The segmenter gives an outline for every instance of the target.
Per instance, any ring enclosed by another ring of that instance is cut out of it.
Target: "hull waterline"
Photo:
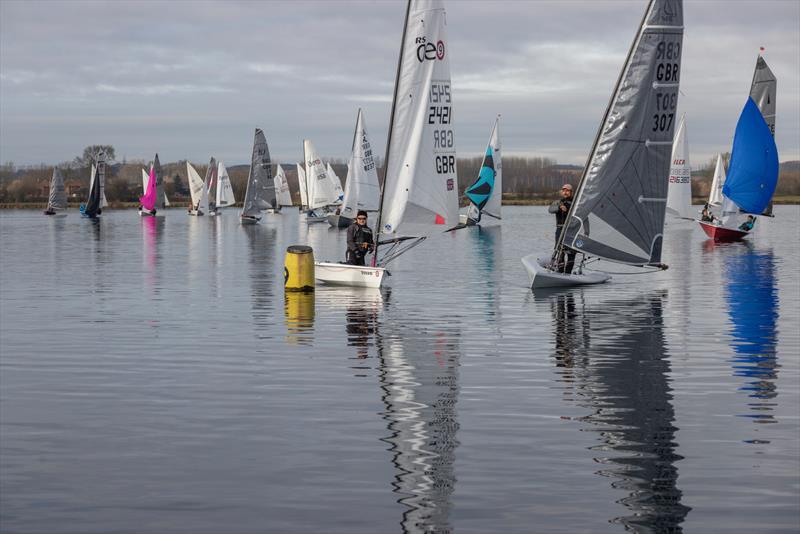
[[[536,258],[533,254],[522,258],[522,262],[529,276],[530,284],[531,289],[561,287],[573,287],[587,285],[592,285],[604,283],[611,279],[611,276],[605,273],[593,271],[585,271],[581,274],[571,274],[559,273],[551,270],[547,267],[550,262],[549,258]]]
[[[698,221],[701,227],[708,236],[716,241],[736,241],[744,239],[748,234],[748,232],[707,223],[703,221]]]
[[[360,266],[328,262],[315,262],[315,279],[319,282],[328,285],[336,286],[355,287],[380,288],[386,275],[386,269],[381,267],[374,267]]]

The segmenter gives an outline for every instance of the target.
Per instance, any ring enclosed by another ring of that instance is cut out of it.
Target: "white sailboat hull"
[[[315,262],[315,279],[320,282],[327,285],[357,287],[380,288],[386,273],[386,269],[381,267],[372,267],[351,265],[339,263],[325,262]]]
[[[529,255],[522,258],[522,262],[529,276],[531,289],[559,287],[567,287],[598,284],[606,282],[612,278],[609,274],[593,271],[585,271],[581,274],[568,274],[555,272],[546,267],[550,262],[549,258],[538,258],[533,255]]]

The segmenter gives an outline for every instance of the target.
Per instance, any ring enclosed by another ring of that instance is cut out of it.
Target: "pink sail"
[[[154,210],[157,198],[157,192],[155,172],[153,167],[151,167],[146,191],[144,196],[140,197],[139,201],[144,209],[148,211],[152,211]]]

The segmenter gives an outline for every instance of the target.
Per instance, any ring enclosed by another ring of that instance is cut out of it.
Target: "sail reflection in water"
[[[681,524],[691,508],[681,504],[682,493],[677,487],[678,472],[674,462],[683,458],[676,454],[674,412],[671,389],[667,376],[670,370],[665,347],[662,311],[664,294],[655,293],[628,300],[598,302],[595,306],[587,305],[583,291],[545,296],[552,310],[556,350],[554,356],[563,378],[575,395],[571,400],[589,409],[589,414],[578,419],[589,425],[582,430],[597,432],[599,444],[591,449],[600,455],[594,461],[604,466],[597,474],[612,478],[612,487],[629,494],[616,501],[627,509],[629,514],[611,520],[637,532],[682,532]]]
[[[277,231],[274,227],[270,227],[258,225],[243,225],[239,228],[246,234],[249,247],[249,268],[251,284],[250,292],[252,303],[252,312],[255,329],[255,335],[260,339],[270,338],[269,333],[273,320],[274,290],[274,266],[276,253]]]
[[[777,422],[771,413],[775,407],[777,370],[778,366],[776,353],[778,312],[779,306],[775,275],[776,269],[772,251],[753,251],[751,243],[747,243],[744,253],[729,255],[725,258],[725,272],[727,283],[725,294],[730,322],[731,346],[734,352],[733,362],[734,372],[737,376],[745,377],[746,383],[742,390],[746,391],[751,399],[749,406],[752,412],[746,415],[759,423],[772,423]]]
[[[152,293],[157,294],[159,290],[158,275],[159,252],[158,248],[159,234],[163,233],[163,227],[164,221],[156,217],[141,217],[143,245],[143,261],[145,277],[145,285]]]
[[[399,495],[398,501],[407,507],[402,516],[401,527],[405,533],[428,532],[451,532],[450,519],[451,497],[455,486],[454,464],[458,425],[455,408],[459,392],[458,376],[459,358],[459,331],[437,331],[399,327],[397,321],[386,320],[380,323],[377,335],[381,369],[380,378],[386,410],[384,416],[391,434],[383,440],[391,445],[392,461],[396,469],[393,491]]]

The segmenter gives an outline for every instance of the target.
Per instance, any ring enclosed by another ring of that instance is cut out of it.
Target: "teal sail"
[[[777,185],[779,166],[777,148],[770,128],[752,97],[748,98],[737,124],[727,178],[723,188],[723,195],[730,199],[744,212],[757,215],[762,214],[769,205]]]
[[[469,200],[480,210],[482,210],[491,196],[494,187],[495,179],[495,172],[493,158],[493,150],[490,145],[486,151],[485,157],[477,179],[475,183],[467,189],[465,193]]]

